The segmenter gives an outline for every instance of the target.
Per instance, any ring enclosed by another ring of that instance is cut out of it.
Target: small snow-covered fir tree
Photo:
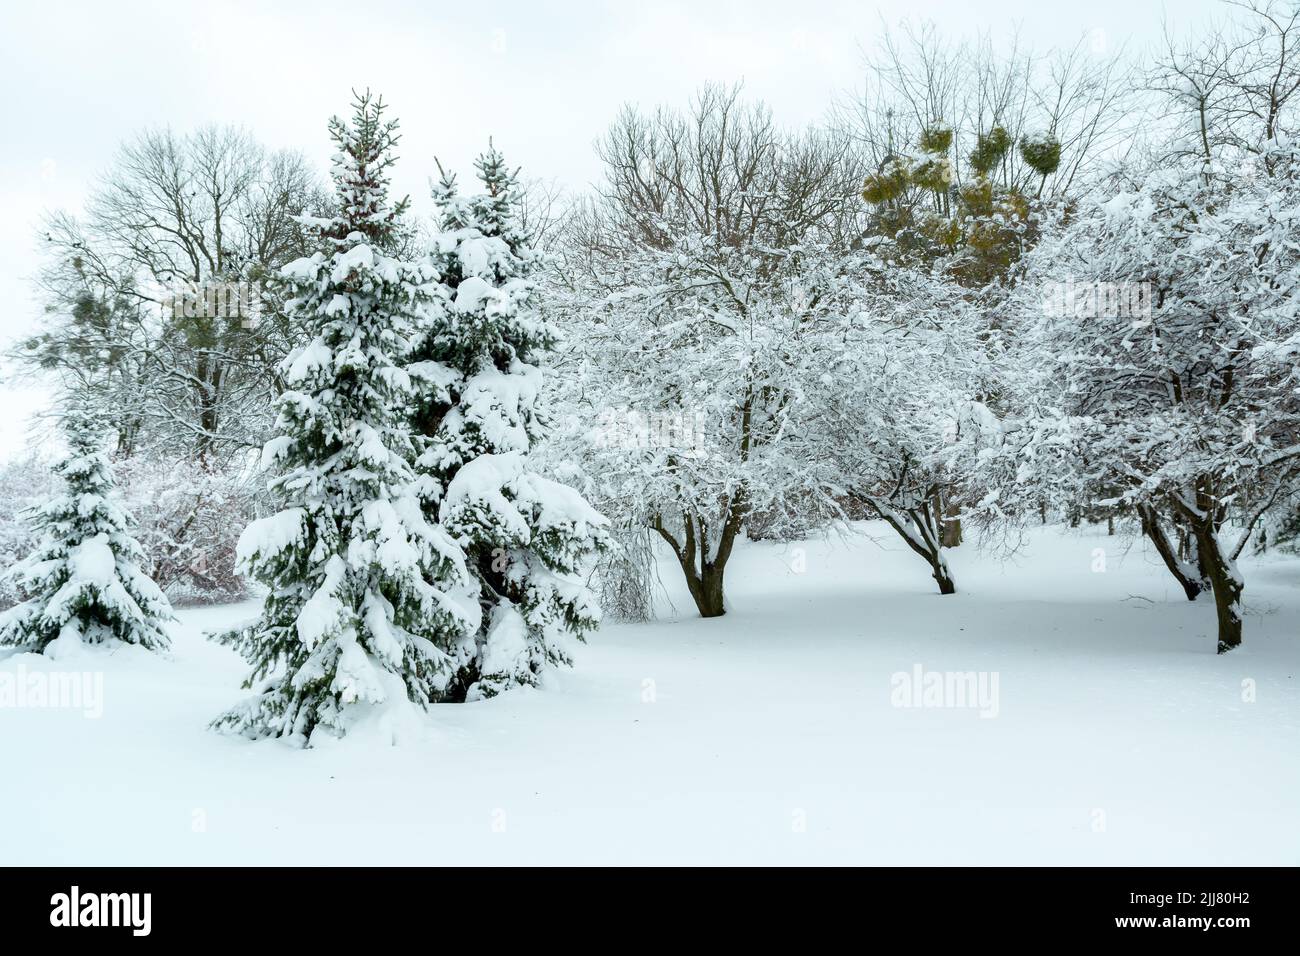
[[[520,221],[520,186],[499,152],[491,148],[475,164],[484,190],[475,196],[458,195],[454,178],[444,174],[433,191],[441,213],[441,232],[435,237],[432,257],[440,274],[445,308],[432,311],[410,372],[425,388],[415,416],[424,447],[417,465],[422,474],[421,499],[466,551],[483,618],[474,643],[458,661],[458,677],[448,700],[479,699],[518,685],[535,685],[549,666],[571,663],[573,644],[599,623],[599,606],[578,575],[585,559],[605,544],[605,519],[574,490],[540,475],[530,468],[529,451],[546,430],[539,404],[542,357],[554,344],[553,332],[540,311],[539,290],[533,275],[539,260]]]
[[[33,553],[9,572],[30,599],[0,615],[0,645],[16,645],[31,651],[58,656],[82,643],[97,644],[116,640],[154,650],[165,649],[170,642],[163,624],[173,618],[168,600],[154,582],[141,570],[143,551],[130,532],[130,517],[111,500],[114,484],[109,460],[102,447],[108,424],[85,403],[74,405],[63,422],[70,451],[55,470],[65,483],[64,492],[33,511],[29,518],[41,541]]]
[[[266,678],[256,697],[216,720],[216,725],[255,737],[274,736],[309,745],[315,733],[341,736],[357,718],[408,700],[422,707],[440,696],[453,678],[458,642],[471,639],[479,621],[461,551],[448,535],[426,520],[413,490],[412,450],[407,410],[412,400],[412,383],[402,363],[417,314],[432,306],[437,286],[429,265],[400,261],[391,255],[404,202],[390,203],[387,184],[397,124],[383,120],[383,102],[366,94],[357,98],[353,122],[331,120],[331,134],[338,148],[333,174],[340,212],[336,217],[307,223],[319,234],[320,250],[283,268],[289,314],[307,330],[309,343],[288,356],[281,370],[287,388],[278,401],[278,433],[263,449],[263,465],[276,471],[270,487],[282,498],[282,511],[248,526],[236,553],[240,566],[270,589],[259,622],[218,638],[237,647],[255,666],[250,681]]]

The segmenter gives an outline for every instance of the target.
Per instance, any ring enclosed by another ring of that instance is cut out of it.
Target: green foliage
[[[953,131],[936,123],[921,133],[919,158],[892,156],[866,181],[862,196],[875,207],[871,230],[889,239],[890,256],[901,261],[939,262],[962,285],[979,288],[1006,275],[1021,253],[1031,229],[1031,204],[1022,192],[996,185],[988,174],[1004,160],[1013,142],[1005,129],[997,126],[979,138],[967,161],[977,175],[959,190],[952,191],[953,167],[948,154],[953,142]],[[1059,162],[1060,144],[1043,138],[1029,144],[1036,163]]]
[[[1019,144],[1020,155],[1026,164],[1041,176],[1045,177],[1052,174],[1059,168],[1061,157],[1061,143],[1048,133],[1038,137],[1022,137]]]
[[[877,205],[901,199],[911,183],[911,171],[909,163],[903,157],[891,156],[882,163],[879,171],[875,174],[868,176],[864,184],[863,197],[867,202]]]
[[[124,322],[122,304],[106,301],[87,292],[75,296],[70,308],[64,311],[48,305],[46,312],[53,320],[56,315],[64,316],[65,321],[51,330],[43,331],[22,341],[19,346],[19,355],[34,366],[46,370],[55,369],[71,364],[86,372],[97,371],[119,356],[125,336],[119,332]]]
[[[969,162],[972,169],[978,176],[988,176],[1004,159],[1012,143],[1010,135],[1003,126],[995,126],[987,133],[979,136],[975,147],[970,154]]]
[[[963,254],[952,264],[951,271],[961,284],[976,287],[985,285],[1006,275],[1023,251],[1030,224],[1030,202],[1019,190],[998,190],[985,178],[962,190],[962,205],[965,213],[963,231]]]
[[[911,180],[918,187],[937,193],[946,192],[952,182],[953,177],[951,164],[946,156],[940,156],[933,158],[928,158],[916,164],[911,173]]]
[[[929,127],[922,131],[918,143],[919,147],[923,152],[934,155],[946,155],[951,147],[953,139],[953,129],[937,124]]]

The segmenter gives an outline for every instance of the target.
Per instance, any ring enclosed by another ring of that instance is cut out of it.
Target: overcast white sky
[[[623,103],[684,103],[701,82],[744,80],[748,94],[767,100],[782,123],[799,126],[820,119],[833,99],[862,82],[862,50],[875,44],[883,22],[934,20],[949,37],[1008,36],[1015,30],[1035,49],[1072,44],[1080,37],[1139,50],[1157,42],[1164,18],[1180,29],[1193,29],[1218,16],[1218,0],[1087,0],[871,0],[568,2],[536,0],[309,2],[4,2],[0,10],[0,88],[9,94],[0,163],[0,303],[0,340],[30,331],[40,319],[28,282],[38,263],[36,228],[44,209],[77,207],[122,140],[140,128],[165,125],[181,131],[210,123],[242,124],[267,146],[299,148],[326,170],[329,151],[324,122],[333,113],[347,111],[353,86],[382,92],[404,128],[396,186],[421,204],[434,155],[456,168],[465,168],[490,137],[527,175],[551,178],[579,190],[597,175],[591,144]],[[43,401],[41,390],[0,383],[0,459],[22,446],[31,414]]]

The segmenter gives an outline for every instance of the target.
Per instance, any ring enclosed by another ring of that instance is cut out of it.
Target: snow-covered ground
[[[132,649],[89,651],[69,662],[15,654],[0,660],[4,672],[102,671],[102,716],[41,707],[0,708],[0,864],[888,863],[1297,864],[1300,852],[1300,560],[1245,561],[1248,615],[1243,649],[1216,657],[1211,600],[1191,604],[1142,544],[1087,531],[1038,530],[1015,563],[1002,564],[965,545],[950,556],[961,594],[940,598],[922,564],[881,526],[871,525],[876,538],[740,547],[727,574],[732,609],[724,619],[699,620],[667,565],[664,576],[677,609],[653,625],[606,626],[585,649],[577,666],[544,691],[514,691],[486,703],[439,707],[418,734],[392,747],[378,728],[312,752],[217,735],[205,724],[240,697],[244,663],[200,634],[254,613],[253,605],[182,612],[171,655],[162,658]],[[987,696],[966,707],[896,707],[918,665],[923,672],[976,672]]]

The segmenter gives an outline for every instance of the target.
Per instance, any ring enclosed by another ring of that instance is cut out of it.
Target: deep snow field
[[[870,535],[797,544],[743,543],[728,568],[729,614],[701,621],[667,562],[664,612],[655,624],[606,626],[548,689],[515,691],[485,703],[440,707],[415,727],[373,725],[339,743],[309,751],[211,733],[206,723],[241,697],[245,663],[200,634],[256,613],[255,604],[181,612],[171,655],[160,658],[129,648],[92,650],[58,663],[31,655],[0,656],[0,671],[103,671],[102,716],[38,707],[0,708],[0,864],[814,864],[1300,864],[1300,560],[1276,557],[1245,560],[1247,616],[1244,647],[1216,656],[1212,599],[1190,604],[1144,543],[1091,530],[1039,529],[1012,563],[981,555],[972,541],[949,554],[960,594],[939,597],[924,565],[881,525],[871,524]],[[982,671],[996,706],[899,708],[896,673],[910,674],[936,671]],[[1105,549],[1105,572],[1095,572],[1097,548]]]

